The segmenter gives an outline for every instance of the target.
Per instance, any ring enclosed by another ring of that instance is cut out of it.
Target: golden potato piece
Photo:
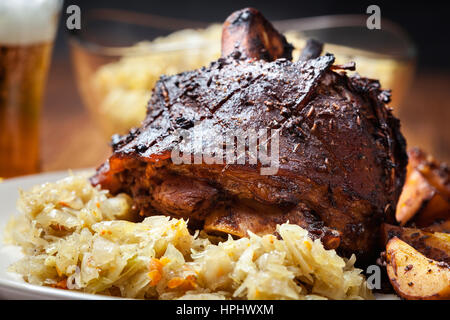
[[[436,222],[429,226],[423,229],[424,231],[431,232],[437,232],[450,234],[450,219],[445,220]]]
[[[413,220],[416,226],[421,227],[425,227],[430,225],[441,219],[446,219],[450,217],[450,202],[438,192],[435,192],[431,199],[426,203],[424,203],[424,207],[418,211]]]
[[[413,168],[415,168],[422,173],[423,176],[428,180],[430,184],[438,190],[446,198],[450,197],[450,182],[449,178],[450,172],[448,165],[445,163],[440,163],[430,155],[417,148],[414,148],[408,151],[409,162]]]
[[[430,259],[423,255],[405,242],[395,237],[389,241],[386,250],[387,273],[391,283],[398,295],[405,299],[412,300],[443,300],[450,299],[450,269],[448,264]]]
[[[434,260],[444,262],[450,264],[450,234],[435,232],[429,232],[415,228],[408,228],[386,224],[382,224],[382,236],[383,246],[387,244],[389,240],[395,237],[400,239],[413,247],[418,251],[428,257]]]
[[[419,171],[413,169],[412,172],[408,172],[405,184],[397,205],[396,215],[396,219],[401,225],[405,225],[409,221],[426,206],[435,194],[435,191]]]
[[[409,160],[405,184],[397,205],[396,214],[396,219],[402,226],[409,222],[413,222],[417,227],[426,227],[441,219],[450,219],[450,184],[448,167],[444,164],[440,164],[430,156],[418,149],[413,149],[408,152]]]

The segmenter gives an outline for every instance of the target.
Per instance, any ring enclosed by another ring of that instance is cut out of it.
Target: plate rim
[[[55,300],[137,300],[134,299],[87,293],[74,290],[66,290],[32,284],[26,282],[22,279],[20,280],[4,279],[0,278],[0,293],[9,292],[14,292],[18,295],[25,296],[23,295],[30,296],[35,295],[35,298],[27,298],[30,300],[54,299]],[[52,171],[29,175],[5,179],[0,182],[0,187],[9,184],[15,184],[35,179],[48,179],[48,181],[38,182],[36,184],[56,181],[67,176],[71,173],[75,174],[83,172],[88,172],[96,169],[91,167],[89,168],[85,168],[70,170],[71,169],[56,171]],[[393,294],[373,294],[382,299],[399,299]],[[12,246],[20,250],[20,246],[10,245],[5,243],[3,237],[0,240],[0,248],[4,248],[7,246]],[[10,271],[4,269],[5,273],[10,273]],[[17,212],[15,212],[10,215],[17,214]],[[19,274],[15,273],[13,274],[20,276]]]
[[[51,299],[60,300],[64,299],[83,300],[125,300],[126,298],[113,297],[109,296],[92,294],[76,291],[65,290],[31,284],[24,281],[23,279],[19,280],[0,278],[0,292],[5,293],[15,292],[19,296],[30,296],[35,295],[35,299]],[[71,169],[55,171],[43,172],[35,174],[27,175],[4,179],[0,183],[0,187],[30,182],[30,180],[38,179],[44,179],[49,181],[36,182],[36,184],[56,181],[67,176],[71,173],[75,174],[83,172],[88,172],[96,169],[91,167],[71,170]],[[14,247],[20,250],[20,246],[10,245],[5,243],[3,237],[0,240],[0,248],[5,248],[8,246]],[[18,211],[10,213],[10,216],[16,215]],[[2,270],[6,273],[12,273],[7,270]],[[3,221],[0,221],[2,223],[7,223],[7,220]],[[12,274],[20,276],[17,272]]]
[[[103,295],[86,293],[82,292],[67,290],[53,288],[45,286],[41,286],[15,280],[0,279],[0,290],[10,292],[12,291],[22,295],[36,295],[36,301],[44,298],[49,299],[49,298],[57,300],[65,300],[69,299],[74,300],[125,300],[125,298],[121,298]]]

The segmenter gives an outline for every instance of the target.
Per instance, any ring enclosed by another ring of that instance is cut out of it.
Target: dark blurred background
[[[366,14],[367,7],[372,4],[377,4],[381,9],[382,18],[391,20],[404,28],[417,48],[417,64],[416,75],[399,114],[409,146],[418,145],[442,159],[450,162],[450,67],[450,1],[438,1],[415,2],[407,1],[375,1],[287,0],[255,1],[233,0],[221,1],[193,0],[176,1],[172,0],[154,0],[150,1],[138,0],[65,0],[49,78],[43,117],[42,142],[42,163],[44,171],[96,166],[109,154],[108,140],[96,131],[96,126],[83,107],[74,79],[65,30],[65,22],[68,16],[65,9],[68,5],[75,4],[81,8],[82,17],[91,8],[114,8],[195,21],[214,22],[222,22],[232,11],[249,6],[256,7],[270,20],[277,20],[326,15],[345,14]]]
[[[450,1],[444,1],[358,1],[306,0],[258,0],[229,0],[225,1],[199,0],[187,0],[181,1],[167,0],[65,0],[65,5],[75,4],[80,6],[82,13],[92,8],[114,8],[125,9],[138,12],[144,12],[176,18],[209,22],[221,22],[233,11],[249,6],[257,8],[270,20],[277,20],[326,15],[345,14],[366,14],[366,10],[369,5],[375,4],[381,7],[381,17],[394,21],[406,30],[418,49],[419,71],[425,68],[437,68],[450,70],[450,58],[445,56],[450,50]],[[62,32],[58,38],[58,53],[65,53],[64,35]]]

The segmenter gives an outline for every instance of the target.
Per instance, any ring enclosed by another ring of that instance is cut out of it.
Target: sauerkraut
[[[236,240],[209,237],[202,232],[190,233],[187,221],[161,216],[146,217],[142,222],[135,222],[130,198],[124,194],[112,196],[108,192],[92,186],[85,175],[72,175],[60,181],[37,186],[27,192],[21,191],[17,206],[20,214],[12,218],[7,228],[7,242],[23,247],[24,258],[11,266],[11,270],[20,274],[29,283],[89,293],[144,299],[365,299],[373,298],[361,270],[354,267],[355,257],[345,260],[333,250],[325,250],[320,241],[309,238],[307,231],[296,225],[286,224],[278,226],[279,239],[272,235],[258,236],[249,232],[249,237]]]

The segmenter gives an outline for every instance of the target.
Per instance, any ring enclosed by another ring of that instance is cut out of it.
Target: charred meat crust
[[[357,76],[347,77],[345,70],[354,69],[354,65],[333,66],[334,58],[331,54],[296,62],[289,61],[291,49],[283,37],[255,9],[246,9],[232,15],[223,26],[223,57],[200,69],[171,76],[162,76],[154,88],[142,126],[121,137],[115,135],[112,142],[113,154],[99,169],[91,182],[114,193],[126,192],[133,196],[136,208],[142,215],[163,214],[187,217],[197,226],[204,226],[211,232],[224,230],[228,233],[243,236],[245,230],[266,232],[275,231],[274,223],[291,222],[305,226],[311,234],[316,234],[329,247],[339,246],[340,252],[347,256],[355,252],[359,257],[375,255],[381,221],[394,222],[394,211],[405,177],[407,158],[404,139],[400,132],[399,122],[386,105],[391,93],[381,90],[379,82]],[[193,150],[201,150],[205,146],[213,147],[209,153],[223,154],[222,136],[227,132],[247,132],[252,129],[278,130],[280,163],[277,174],[263,177],[259,171],[261,164],[174,164],[171,160],[171,152],[176,149],[183,154],[190,154],[192,150],[182,143],[178,134],[182,129],[192,135],[197,129],[202,132],[202,142],[194,141]],[[198,191],[188,191],[193,185]],[[166,181],[188,181],[171,183]]]
[[[381,90],[378,82],[359,77],[348,77],[330,70],[334,59],[331,54],[296,64],[285,59],[269,63],[230,57],[212,63],[210,67],[169,77],[162,77],[155,89],[142,127],[131,131],[127,136],[113,138],[114,154],[91,181],[114,192],[125,191],[135,195],[126,184],[134,184],[138,182],[122,182],[117,178],[131,174],[139,166],[148,167],[175,175],[205,181],[216,188],[223,198],[250,198],[266,204],[303,203],[316,213],[327,227],[335,229],[342,234],[341,249],[345,252],[368,253],[377,241],[375,235],[382,221],[393,221],[393,213],[405,175],[406,160],[405,143],[399,129],[399,124],[385,104],[390,94]],[[257,128],[280,129],[280,158],[283,158],[277,176],[260,176],[258,166],[222,165],[173,165],[170,160],[170,153],[179,143],[172,134],[180,129],[191,131],[193,122],[199,122],[210,141],[227,130]],[[152,214],[157,211],[150,200],[137,205],[143,214]],[[288,117],[281,112],[282,107],[288,110]]]

